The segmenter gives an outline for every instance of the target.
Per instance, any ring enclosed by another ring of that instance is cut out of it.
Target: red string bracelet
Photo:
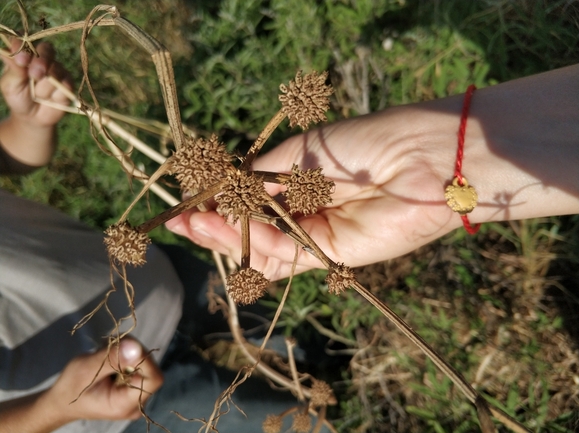
[[[466,127],[472,96],[476,89],[476,85],[470,85],[465,93],[458,136],[458,145],[454,176],[452,184],[447,186],[445,192],[445,196],[448,206],[454,211],[460,214],[464,226],[467,232],[472,235],[476,233],[482,224],[471,225],[467,216],[477,205],[478,196],[474,188],[468,184],[467,180],[462,174],[462,163],[464,151],[464,144]]]

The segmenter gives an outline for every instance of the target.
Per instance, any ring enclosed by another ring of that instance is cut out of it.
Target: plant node
[[[311,428],[311,418],[307,412],[299,412],[294,415],[293,419],[292,428],[296,433],[308,433]]]
[[[283,423],[283,418],[278,415],[268,415],[262,425],[263,433],[280,433],[282,429]]]
[[[313,379],[312,383],[311,392],[310,405],[313,407],[317,407],[326,406],[335,400],[332,388],[324,381]]]
[[[146,263],[145,257],[147,248],[151,241],[146,233],[139,232],[135,229],[127,222],[121,222],[113,225],[106,229],[104,241],[109,257],[117,263],[121,265],[130,264],[134,266],[141,266]]]
[[[289,206],[290,213],[302,212],[305,215],[316,213],[318,208],[331,203],[331,194],[333,193],[335,186],[334,182],[324,177],[322,173],[322,168],[310,169],[304,171],[299,169],[295,163],[292,168],[292,173],[289,180],[282,183],[288,188],[283,193]]]
[[[223,187],[221,193],[214,198],[218,204],[216,211],[234,225],[241,215],[249,215],[250,212],[260,212],[262,206],[268,203],[268,198],[267,193],[263,184],[263,179],[251,172],[237,170],[227,176],[227,181]]]
[[[242,305],[246,305],[253,304],[266,293],[267,286],[270,284],[269,280],[265,278],[264,274],[252,268],[246,268],[236,272],[227,277],[227,289],[229,294],[235,303]]]
[[[213,134],[209,139],[187,137],[185,145],[180,148],[172,155],[169,173],[174,174],[182,189],[189,191],[197,191],[202,189],[221,180],[224,173],[233,172],[235,169],[231,163],[232,157],[227,151],[225,147],[219,140],[217,135]]]
[[[350,267],[346,266],[342,263],[336,265],[330,269],[326,277],[325,281],[328,285],[329,289],[329,292],[334,294],[339,295],[348,288],[354,285],[356,281],[354,271]]]
[[[329,108],[329,97],[333,92],[333,88],[329,85],[324,84],[328,75],[327,71],[319,74],[315,71],[302,77],[302,71],[298,71],[294,80],[289,81],[289,87],[281,83],[279,99],[282,104],[282,109],[289,119],[291,128],[298,125],[303,129],[307,129],[310,123],[315,123],[322,122],[327,120],[325,113]]]

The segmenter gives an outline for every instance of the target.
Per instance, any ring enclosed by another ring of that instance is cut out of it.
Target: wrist
[[[478,206],[467,216],[472,223],[521,219],[557,215],[579,213],[579,148],[576,144],[579,140],[579,128],[576,121],[579,116],[579,101],[568,95],[575,94],[571,89],[579,91],[578,84],[579,67],[572,67],[537,76],[521,79],[476,91],[472,99],[465,134],[462,174],[475,189],[478,196]],[[445,187],[452,182],[454,174],[463,94],[448,98],[409,106],[402,109],[416,133],[410,133],[406,143],[410,153],[433,173],[442,203],[446,206],[443,197]],[[446,211],[451,219],[449,227],[461,226],[461,218],[447,207]],[[437,206],[432,206],[431,211],[439,210]],[[438,220],[443,221],[441,213]]]
[[[50,160],[55,150],[56,144],[56,129],[55,125],[39,125],[31,121],[25,116],[12,114],[0,123],[0,144],[10,157],[23,164],[33,167],[39,167],[47,164]]]
[[[27,396],[13,401],[3,402],[0,406],[0,417],[2,421],[0,424],[0,433],[24,432],[35,433],[48,433],[53,431],[71,421],[65,416],[66,412],[63,408],[55,406],[55,402],[48,395],[51,389],[32,395]]]
[[[539,217],[579,213],[579,148],[576,144],[579,139],[579,129],[576,122],[579,117],[579,105],[574,96],[579,89],[576,83],[578,68],[573,67],[513,81],[479,90],[474,94],[465,140],[464,151],[463,174],[476,189],[479,197],[479,206],[468,216],[475,222],[514,220]]]
[[[70,401],[66,401],[66,396],[58,394],[54,386],[39,394],[36,403],[36,407],[39,413],[43,414],[44,419],[47,425],[51,425],[52,429],[56,429],[77,419],[71,407]]]

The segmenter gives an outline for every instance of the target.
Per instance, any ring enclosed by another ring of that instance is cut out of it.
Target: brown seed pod
[[[259,212],[262,206],[268,203],[268,197],[261,177],[251,172],[241,171],[237,171],[227,176],[227,182],[224,186],[220,194],[214,197],[218,204],[216,211],[234,225],[241,215],[247,215],[251,212]]]
[[[252,268],[245,268],[247,269],[242,269],[228,276],[227,281],[227,290],[232,299],[239,305],[248,305],[254,303],[266,293],[266,289],[270,282],[265,278],[264,274]]]
[[[286,198],[290,213],[300,212],[306,215],[316,213],[319,206],[324,206],[331,203],[331,194],[333,193],[335,186],[334,182],[324,177],[322,173],[322,168],[310,169],[304,171],[299,169],[297,165],[293,165],[290,179],[283,183],[288,189],[282,193]]]
[[[276,415],[268,415],[262,425],[263,433],[280,433],[282,429],[283,425],[283,417]]]
[[[311,418],[308,413],[300,412],[295,414],[293,418],[292,429],[297,433],[308,433],[311,428]]]
[[[136,230],[127,222],[122,222],[113,225],[106,229],[104,241],[109,257],[113,259],[117,264],[123,265],[130,264],[136,266],[141,266],[146,263],[145,257],[147,248],[151,241],[146,233],[141,233]]]
[[[324,381],[314,379],[312,382],[310,404],[314,407],[327,406],[331,401],[335,400],[332,388]]]
[[[326,277],[325,282],[328,284],[329,292],[334,294],[339,295],[344,291],[350,287],[353,286],[356,281],[354,271],[349,267],[342,264],[337,264],[336,266],[329,270],[328,274]]]
[[[288,117],[290,122],[290,127],[297,125],[306,130],[310,123],[316,123],[328,120],[324,114],[329,108],[329,97],[333,92],[332,87],[325,84],[328,75],[327,71],[319,74],[315,71],[302,77],[302,71],[298,71],[294,80],[289,81],[289,87],[284,84],[280,85],[280,92],[279,99],[282,104],[282,109]]]
[[[235,169],[231,163],[232,157],[227,151],[225,147],[214,133],[209,139],[188,137],[184,146],[183,146],[172,155],[169,173],[174,174],[182,189],[190,191],[196,191],[204,188],[222,179],[225,174],[229,172],[233,172]]]

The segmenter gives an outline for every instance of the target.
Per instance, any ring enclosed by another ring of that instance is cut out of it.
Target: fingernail
[[[120,350],[121,354],[125,361],[134,361],[138,359],[142,356],[142,348],[140,344],[136,341],[131,339],[123,339],[120,344]]]

